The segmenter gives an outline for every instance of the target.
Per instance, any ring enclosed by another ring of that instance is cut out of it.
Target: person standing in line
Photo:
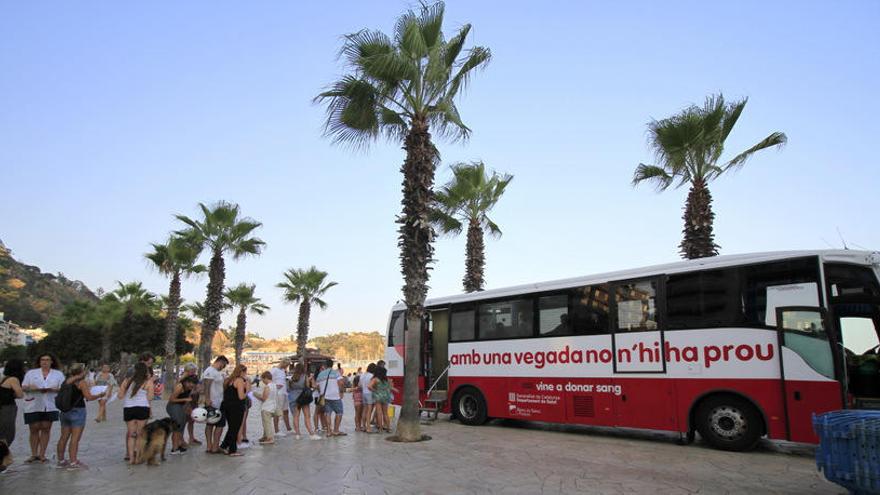
[[[324,413],[325,418],[324,423],[327,430],[326,437],[343,436],[347,435],[340,430],[341,421],[343,416],[343,404],[342,400],[344,385],[344,378],[331,366],[320,373],[318,377],[318,383],[321,388],[321,395],[325,400]],[[335,414],[335,419],[331,416]]]
[[[228,455],[237,457],[243,455],[237,451],[238,434],[243,420],[245,408],[245,402],[249,385],[246,378],[246,366],[238,364],[229,377],[225,380],[221,410],[228,424],[228,429],[223,441],[219,446],[220,450]]]
[[[289,408],[292,412],[295,437],[298,441],[301,437],[301,432],[299,424],[299,418],[302,412],[305,426],[311,440],[321,439],[313,430],[310,413],[310,405],[312,401],[312,382],[311,378],[304,370],[302,364],[298,363],[294,367],[294,371],[288,386],[288,392]]]
[[[24,410],[24,421],[30,430],[30,439],[31,455],[24,463],[40,462],[44,463],[48,462],[45,456],[51,432],[52,423],[59,420],[59,412],[55,404],[55,397],[65,379],[64,375],[58,369],[60,365],[59,361],[52,354],[43,354],[38,357],[39,368],[30,370],[26,373],[22,382],[22,388],[25,393]]]
[[[150,409],[149,404],[154,396],[153,378],[150,374],[149,369],[144,362],[137,362],[134,367],[134,372],[131,378],[125,378],[120,387],[118,394],[118,399],[124,399],[123,406],[123,418],[126,424],[127,434],[127,443],[125,460],[133,464],[137,462],[137,440],[140,433],[150,416]]]
[[[369,432],[371,431],[372,419],[375,406],[375,400],[373,396],[372,391],[369,386],[373,378],[376,367],[376,363],[370,363],[366,370],[360,378],[360,385],[362,390],[363,400],[363,410],[362,412],[364,431]]]
[[[276,408],[275,400],[277,395],[271,372],[265,371],[260,375],[261,383],[254,391],[254,396],[260,400],[260,412],[263,431],[263,436],[257,441],[262,445],[269,445],[274,444],[274,428],[273,419],[275,414]]]
[[[367,430],[363,427],[363,394],[362,389],[360,386],[360,376],[356,375],[355,374],[352,385],[352,397],[355,410],[355,416],[354,420],[355,424],[355,431],[364,432]]]
[[[184,429],[186,425],[189,414],[188,409],[192,399],[191,396],[193,390],[196,386],[198,381],[195,376],[188,376],[178,381],[174,388],[166,406],[166,411],[171,419],[175,422],[178,428],[172,432],[172,442],[171,455],[179,455],[185,453],[187,450],[184,440]]]
[[[388,408],[391,401],[392,391],[396,391],[387,378],[387,372],[385,368],[377,366],[374,376],[370,385],[375,402],[378,431],[384,431],[390,433],[390,424],[388,414]]]
[[[95,374],[94,385],[107,387],[105,395],[98,400],[98,412],[95,421],[99,423],[106,420],[106,407],[108,399],[111,396],[113,388],[119,386],[111,371],[109,364],[103,364],[99,372]]]
[[[238,449],[245,449],[250,448],[250,443],[247,437],[247,422],[252,403],[250,393],[245,399],[245,407],[241,427],[238,436]],[[246,373],[243,377],[247,385],[247,391],[250,392],[252,388],[252,382]]]
[[[205,369],[202,376],[205,406],[219,410],[223,399],[224,377],[221,372],[228,364],[228,359],[222,355],[217,357],[212,365]],[[206,453],[220,453],[220,449],[219,445],[223,429],[226,424],[226,418],[222,417],[219,421],[214,424],[207,423],[205,429],[205,435],[207,444]]]
[[[3,377],[0,381],[0,441],[5,441],[8,446],[11,446],[15,438],[17,410],[15,399],[20,399],[24,397],[24,392],[21,385],[25,375],[25,370],[23,361],[19,359],[11,359],[6,362],[3,371]]]
[[[273,420],[275,432],[275,436],[280,437],[287,435],[279,429],[279,418],[283,418],[288,435],[292,430],[289,418],[289,408],[286,389],[287,377],[286,372],[290,363],[288,359],[282,359],[277,366],[273,367],[270,371],[273,377],[273,382],[276,387],[276,414]]]
[[[190,394],[191,400],[185,404],[184,408],[186,415],[186,431],[188,432],[189,440],[188,444],[199,445],[203,443],[194,437],[194,422],[191,415],[193,408],[199,404],[199,399],[201,387],[197,374],[197,366],[193,363],[186,363],[181,377],[181,381],[192,376],[195,380],[195,385]],[[186,446],[186,442],[182,445]]]
[[[138,357],[138,361],[135,365],[128,368],[125,373],[123,379],[131,379],[135,373],[135,369],[138,363],[141,363],[145,365],[148,371],[148,377],[153,378],[153,366],[155,359],[154,355],[150,352],[142,352]],[[147,420],[152,416],[149,402],[147,405]],[[124,444],[127,452],[129,439],[128,434],[126,435]],[[154,384],[154,395],[156,389]]]
[[[65,384],[73,387],[71,401],[72,408],[66,412],[62,411],[60,417],[61,433],[56,447],[57,455],[57,468],[61,469],[66,468],[72,470],[88,467],[83,463],[78,460],[78,448],[86,422],[86,400],[93,401],[106,396],[106,391],[96,395],[92,395],[90,390],[91,384],[86,377],[85,367],[80,364],[74,364],[69,371]],[[69,458],[65,461],[65,451],[68,447],[69,441]]]

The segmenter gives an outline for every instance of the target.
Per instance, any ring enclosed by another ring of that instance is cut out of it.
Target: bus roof
[[[876,252],[848,250],[802,250],[726,255],[682,261],[633,269],[617,271],[551,281],[527,284],[489,290],[430,299],[426,301],[425,307],[440,306],[464,302],[503,297],[524,293],[549,291],[618,280],[634,279],[656,275],[752,264],[786,259],[819,256],[824,260],[869,265],[880,263],[880,255]],[[392,310],[405,309],[405,303],[397,303]]]

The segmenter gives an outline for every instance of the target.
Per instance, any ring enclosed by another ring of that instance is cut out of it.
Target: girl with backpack
[[[76,364],[71,367],[55,401],[60,413],[61,433],[57,445],[57,468],[73,470],[88,467],[78,460],[78,447],[86,422],[86,413],[85,400],[96,400],[105,396],[107,391],[97,395],[91,395],[89,382],[85,378],[85,367],[80,364]],[[69,441],[69,460],[65,460],[65,451],[68,447]]]

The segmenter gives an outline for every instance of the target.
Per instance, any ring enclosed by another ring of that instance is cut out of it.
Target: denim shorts
[[[326,415],[327,414],[335,413],[338,415],[343,415],[343,400],[335,400],[325,399],[325,407],[324,411]]]
[[[366,405],[372,405],[376,403],[374,396],[373,396],[372,392],[369,393],[365,392],[363,394],[363,404]]]
[[[62,427],[84,427],[86,420],[86,408],[82,407],[76,407],[67,412],[62,412],[60,415],[60,423]]]

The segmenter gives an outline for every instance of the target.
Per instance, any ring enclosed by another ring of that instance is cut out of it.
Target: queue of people
[[[246,366],[239,364],[228,375],[224,373],[230,361],[224,356],[219,356],[199,376],[194,365],[188,364],[172,390],[164,411],[175,426],[169,431],[172,455],[182,455],[193,445],[202,445],[193,432],[195,422],[205,422],[205,453],[240,457],[240,449],[249,447],[246,430],[247,417],[251,408],[259,415],[263,430],[258,444],[266,446],[274,444],[277,438],[291,435],[298,440],[306,434],[311,441],[347,435],[342,426],[344,411],[343,396],[351,392],[354,405],[354,431],[372,433],[392,431],[387,407],[397,391],[388,379],[383,360],[369,365],[364,372],[344,374],[341,365],[322,364],[312,375],[300,364],[284,360],[251,381]],[[17,399],[23,399],[24,421],[28,427],[31,454],[24,463],[48,463],[46,455],[53,423],[59,422],[61,430],[56,447],[56,468],[74,470],[88,467],[79,459],[79,446],[86,424],[86,401],[98,401],[95,423],[106,422],[108,402],[121,400],[125,425],[124,460],[136,464],[145,427],[154,415],[151,403],[158,393],[153,371],[154,355],[145,352],[139,356],[137,363],[116,378],[107,364],[94,371],[75,363],[63,374],[58,360],[50,354],[38,356],[39,367],[26,371],[23,361],[13,359],[6,363],[0,383],[0,441],[10,446],[16,437]],[[193,412],[200,407],[205,407],[205,420],[195,420]]]

